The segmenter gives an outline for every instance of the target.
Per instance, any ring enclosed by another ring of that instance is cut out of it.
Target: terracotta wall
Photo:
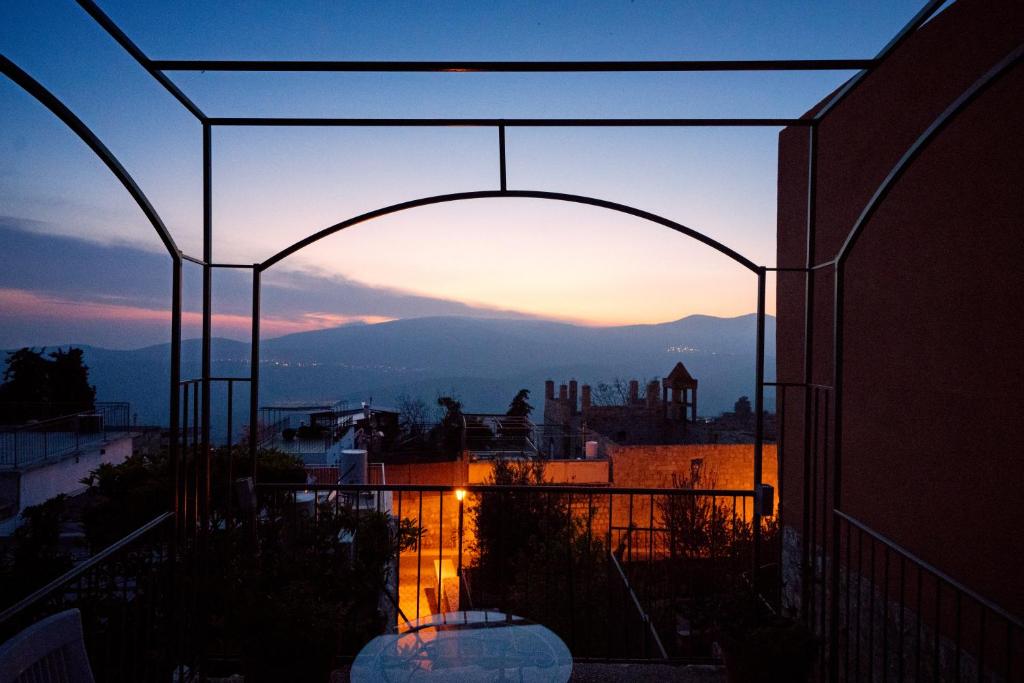
[[[693,460],[701,460],[709,476],[713,477],[715,489],[751,490],[753,486],[753,467],[754,447],[750,444],[686,444],[688,445],[615,446],[610,449],[614,482],[617,487],[656,487],[673,485],[673,474],[686,480],[690,475]],[[777,488],[777,452],[774,444],[764,444],[762,456],[762,481]]]

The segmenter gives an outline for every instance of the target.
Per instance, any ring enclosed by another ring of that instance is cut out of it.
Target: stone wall
[[[707,488],[751,490],[752,486],[754,445],[750,444],[679,444],[675,445],[650,445],[610,446],[609,451],[612,479],[616,487],[660,487],[673,485],[673,475],[687,482],[695,461],[701,461],[710,480],[707,484]],[[777,492],[778,474],[777,451],[775,444],[764,444],[762,456],[762,481],[773,486]]]

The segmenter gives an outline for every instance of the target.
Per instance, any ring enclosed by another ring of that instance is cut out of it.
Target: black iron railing
[[[840,580],[837,601],[840,635],[833,649],[841,681],[873,680],[954,681],[1015,681],[1024,679],[1024,622],[844,512],[834,510],[834,519],[841,540],[836,554],[840,563]]]
[[[65,457],[103,444],[115,435],[127,433],[130,428],[129,415],[131,411],[127,402],[96,402],[93,409],[11,427],[0,427],[0,468],[15,469]]]
[[[99,681],[170,681],[175,658],[174,620],[172,587],[173,565],[171,546],[173,514],[166,512],[0,613],[0,642],[38,621],[63,610],[74,608],[81,610],[86,648],[95,678]]]
[[[258,484],[252,508],[256,525],[283,538],[327,538],[333,548],[337,533],[319,537],[310,529],[337,523],[338,514],[348,515],[347,556],[358,557],[360,543],[371,543],[358,520],[376,516],[388,520],[393,529],[404,528],[411,542],[396,552],[379,584],[394,596],[395,605],[386,626],[399,630],[405,621],[472,605],[476,609],[495,609],[543,623],[561,636],[576,657],[617,658],[681,657],[704,661],[711,657],[717,606],[743,579],[748,579],[752,560],[753,495],[750,491],[494,485],[443,486]],[[765,519],[765,542],[774,542],[773,525]],[[677,633],[680,618],[693,625],[688,634]]]

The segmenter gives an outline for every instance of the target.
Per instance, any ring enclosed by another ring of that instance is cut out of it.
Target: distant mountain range
[[[261,345],[261,404],[347,400],[355,403],[372,398],[374,405],[391,406],[401,394],[422,398],[431,408],[439,395],[455,395],[469,412],[503,412],[518,389],[529,388],[538,421],[542,413],[544,379],[553,379],[558,384],[573,378],[593,385],[615,379],[663,377],[680,359],[700,382],[699,413],[713,416],[730,409],[739,395],[754,395],[756,317],[752,314],[733,318],[694,315],[669,323],[612,327],[590,327],[540,320],[434,317],[406,319],[377,324],[355,324],[267,339]],[[167,419],[169,346],[165,344],[125,351],[82,346],[100,400],[129,400],[140,424],[165,424]],[[218,338],[212,344],[214,376],[249,376],[250,349],[247,343]],[[200,370],[200,340],[183,341],[182,378],[198,377]],[[222,391],[214,387],[212,420],[215,437],[223,437],[227,405]],[[236,387],[234,413],[236,428],[247,422],[248,390],[242,383]],[[769,380],[775,365],[775,318],[766,318],[766,366]],[[775,409],[769,393],[765,408]]]

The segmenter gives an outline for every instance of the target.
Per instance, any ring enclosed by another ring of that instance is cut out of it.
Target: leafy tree
[[[445,410],[440,423],[436,429],[439,434],[439,439],[444,451],[451,454],[461,452],[464,421],[461,402],[449,396],[442,396],[437,399],[437,405]]]
[[[527,417],[532,413],[533,407],[528,401],[530,393],[528,389],[520,389],[512,400],[507,411],[506,415],[517,417]]]
[[[85,364],[83,350],[76,348],[62,349],[46,354],[44,349],[23,348],[8,353],[0,393],[0,423],[14,423],[35,419],[40,419],[93,409],[95,401],[95,388],[88,383],[88,368]]]
[[[87,539],[94,550],[98,550],[118,540],[171,508],[171,484],[166,451],[153,456],[133,455],[118,465],[103,463],[81,481],[88,486],[91,502],[83,512],[83,521]]]
[[[361,513],[331,501],[319,505],[315,515],[303,516],[278,506],[272,496],[262,500],[255,535],[246,527],[215,527],[211,533],[211,564],[218,568],[207,591],[213,650],[240,655],[246,680],[261,681],[300,680],[326,680],[338,655],[353,655],[374,636],[386,630],[379,602],[382,590],[387,585],[393,557],[416,542],[416,527],[408,519],[396,524],[386,513],[363,509]]]
[[[53,364],[50,369],[50,389],[52,403],[72,405],[77,410],[91,410],[94,406],[96,389],[89,384],[88,367],[84,362],[84,351],[79,348],[70,348],[66,351],[59,349],[49,354]]]
[[[738,416],[744,417],[749,416],[753,413],[749,397],[743,395],[734,403],[734,413]]]
[[[547,626],[565,639],[574,641],[574,652],[584,656],[605,651],[609,604],[608,557],[601,534],[593,529],[596,510],[588,507],[586,496],[578,496],[572,506],[566,494],[546,492],[542,486],[544,479],[544,461],[497,460],[490,483],[523,488],[480,494],[477,505],[470,506],[469,513],[474,529],[472,580],[473,604],[499,607],[502,611],[527,618]]]
[[[22,512],[23,524],[15,530],[11,542],[0,555],[0,602],[5,608],[69,570],[72,565],[71,557],[59,547],[60,526],[65,516],[66,496],[59,495],[41,504],[27,507]]]

